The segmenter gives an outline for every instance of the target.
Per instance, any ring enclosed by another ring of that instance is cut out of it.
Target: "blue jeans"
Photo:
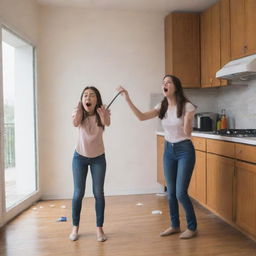
[[[105,153],[99,156],[94,158],[88,158],[80,155],[75,151],[73,158],[72,165],[73,172],[74,190],[73,198],[72,203],[72,217],[74,226],[79,226],[82,203],[85,191],[85,187],[88,170],[88,166],[90,166],[93,184],[93,192],[95,199],[96,223],[97,227],[102,227],[104,220],[105,201],[104,194],[104,183],[106,170],[106,166]]]
[[[197,227],[197,223],[195,214],[193,206],[187,192],[192,174],[194,168],[195,160],[195,152],[193,144],[190,140],[186,140],[176,143],[172,143],[165,141],[164,153],[163,157],[164,167],[164,173],[167,186],[168,200],[170,213],[171,223],[172,227],[176,228],[180,226],[178,201],[181,203],[185,211],[187,223],[187,228],[194,231]]]

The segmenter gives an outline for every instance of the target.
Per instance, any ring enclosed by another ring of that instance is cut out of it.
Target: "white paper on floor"
[[[152,214],[156,215],[157,214],[162,214],[162,211],[160,210],[154,210],[153,209]]]
[[[144,205],[142,204],[144,203],[139,202],[135,205],[140,206]]]
[[[164,193],[157,193],[156,196],[166,196],[168,194]]]
[[[61,208],[65,209],[67,207],[64,205],[62,205]]]

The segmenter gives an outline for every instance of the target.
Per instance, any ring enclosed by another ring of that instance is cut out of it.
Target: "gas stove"
[[[214,131],[213,134],[224,136],[235,137],[256,137],[256,129],[226,129],[228,130],[224,130]]]

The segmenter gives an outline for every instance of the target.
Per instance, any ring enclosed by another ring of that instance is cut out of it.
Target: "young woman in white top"
[[[82,201],[84,196],[86,179],[88,171],[88,167],[90,166],[91,173],[93,184],[93,192],[95,199],[96,220],[97,232],[97,240],[103,242],[107,239],[104,233],[103,228],[105,203],[104,192],[104,183],[106,168],[106,164],[102,134],[104,130],[104,126],[110,126],[110,113],[102,104],[101,96],[98,90],[94,87],[86,87],[81,94],[80,100],[72,116],[73,120],[73,125],[78,128],[79,133],[77,145],[74,154],[72,163],[74,186],[74,191],[72,203],[72,210],[73,228],[69,238],[73,241],[78,240],[78,232],[80,220],[80,214],[82,206]]]
[[[165,236],[181,232],[180,226],[178,200],[182,205],[186,214],[187,228],[180,236],[181,239],[187,239],[195,236],[197,231],[197,222],[193,206],[187,192],[194,167],[195,161],[195,151],[192,143],[190,139],[192,130],[192,122],[196,108],[184,95],[181,83],[177,77],[170,75],[166,75],[163,79],[162,89],[164,97],[161,103],[160,103],[153,109],[144,113],[139,110],[132,102],[127,91],[123,87],[119,87],[118,91],[121,91],[134,114],[142,121],[154,118],[158,116],[162,121],[162,125],[165,133],[165,140],[163,160],[164,172],[167,187],[168,199],[171,223],[170,227],[160,234],[161,236]]]

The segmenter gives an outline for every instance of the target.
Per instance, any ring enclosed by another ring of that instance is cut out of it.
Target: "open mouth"
[[[168,89],[166,88],[164,88],[164,92],[168,92]]]
[[[86,106],[89,107],[91,106],[91,103],[86,103]]]

